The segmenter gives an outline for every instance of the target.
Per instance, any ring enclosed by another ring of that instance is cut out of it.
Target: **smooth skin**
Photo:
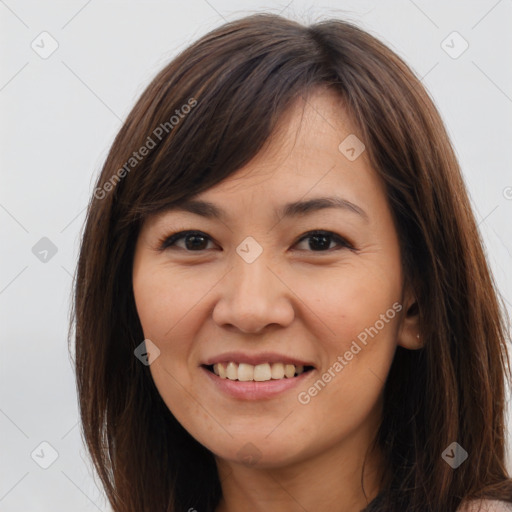
[[[195,197],[211,202],[226,211],[226,219],[209,219],[190,212],[172,210],[147,218],[137,240],[133,269],[133,286],[136,304],[145,337],[159,347],[160,354],[149,367],[152,377],[166,405],[187,431],[215,455],[224,494],[216,512],[268,512],[315,510],[346,512],[361,511],[379,492],[377,481],[383,470],[382,453],[369,453],[364,478],[366,497],[360,485],[363,458],[381,419],[384,383],[398,345],[413,350],[421,347],[417,315],[407,313],[415,300],[413,291],[405,285],[397,232],[382,182],[370,165],[365,151],[352,162],[337,147],[354,131],[338,94],[322,86],[306,98],[299,98],[281,119],[278,128],[256,157],[230,177]],[[271,351],[312,362],[315,367],[301,386],[266,400],[235,399],[218,390],[200,366],[206,359],[229,350],[256,354]],[[307,404],[299,403],[298,393],[307,391],[350,347],[359,334],[376,323],[397,302],[403,307]],[[279,220],[276,213],[284,203],[334,195],[350,201],[365,213],[358,213],[349,208],[329,208]],[[250,235],[264,250],[251,264],[244,260],[235,249]],[[160,241],[181,230],[201,230],[206,239],[183,238],[161,251]],[[329,231],[335,236],[317,242],[306,234],[313,230]],[[244,462],[238,452],[245,446],[257,447],[252,461]],[[336,235],[350,242],[351,248],[338,244]]]

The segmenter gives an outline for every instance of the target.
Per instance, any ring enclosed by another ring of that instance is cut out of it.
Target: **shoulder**
[[[484,500],[473,500],[458,508],[456,512],[512,512],[512,504],[504,501],[498,500],[492,500],[486,499]]]

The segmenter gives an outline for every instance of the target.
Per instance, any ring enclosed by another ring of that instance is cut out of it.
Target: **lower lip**
[[[313,369],[303,373],[296,377],[257,382],[258,381],[236,381],[225,378],[221,378],[204,367],[199,367],[201,369],[220,391],[234,398],[245,400],[257,400],[268,399],[284,392],[292,389],[305,381],[314,371]]]

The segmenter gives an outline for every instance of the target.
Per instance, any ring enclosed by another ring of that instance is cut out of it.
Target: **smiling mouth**
[[[298,366],[292,364],[274,363],[265,363],[256,365],[252,365],[244,363],[226,362],[228,363],[218,363],[211,365],[201,365],[206,369],[220,378],[235,381],[246,381],[263,382],[273,380],[280,380],[291,379],[314,369],[314,366]]]

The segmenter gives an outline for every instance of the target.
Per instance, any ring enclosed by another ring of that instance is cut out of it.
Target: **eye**
[[[179,247],[194,252],[204,250],[206,249],[205,244],[211,240],[209,236],[199,231],[182,231],[165,238],[160,242],[159,246],[161,250],[163,250],[176,245],[177,240],[185,239],[185,247]]]
[[[160,250],[164,250],[171,247],[177,247],[185,250],[189,252],[199,252],[207,249],[207,244],[212,241],[210,237],[204,233],[199,231],[182,231],[161,239],[159,243]],[[295,244],[296,245],[306,240],[310,240],[307,246],[310,251],[319,252],[324,252],[346,248],[355,251],[355,247],[344,238],[332,232],[319,230],[315,230],[307,233],[298,240]],[[184,246],[178,246],[176,242],[184,240]],[[338,249],[331,247],[333,242],[338,245]]]
[[[326,231],[316,230],[306,234],[305,236],[301,237],[297,243],[301,242],[309,239],[308,248],[316,252],[326,252],[332,250],[331,243],[334,242],[340,247],[336,250],[340,248],[347,248],[351,250],[355,250],[354,246],[342,237],[332,232]]]

